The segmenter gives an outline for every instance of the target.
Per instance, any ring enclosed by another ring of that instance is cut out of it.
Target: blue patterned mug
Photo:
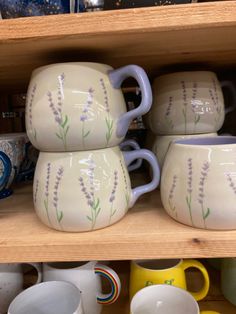
[[[36,168],[34,179],[33,197],[35,210],[41,221],[48,226],[55,229],[63,231],[77,232],[88,231],[103,228],[113,224],[121,219],[141,195],[155,189],[159,183],[160,173],[155,155],[149,151],[144,149],[122,152],[118,146],[110,148],[76,152],[68,152],[58,153],[40,152]],[[132,189],[129,174],[127,168],[133,161],[140,158],[146,160],[151,165],[153,173],[153,178],[150,183],[139,186]]]
[[[41,151],[56,152],[77,151],[99,149],[116,146],[120,144],[123,140],[133,119],[144,114],[150,109],[152,101],[152,94],[150,84],[147,76],[144,70],[138,66],[134,65],[129,65],[115,70],[111,67],[105,64],[82,62],[73,62],[69,63],[60,63],[42,67],[37,69],[33,72],[27,94],[26,113],[26,127],[28,136],[33,145]],[[127,112],[126,104],[120,87],[122,83],[127,77],[132,77],[136,79],[139,84],[142,94],[142,99],[140,105],[136,108]]]

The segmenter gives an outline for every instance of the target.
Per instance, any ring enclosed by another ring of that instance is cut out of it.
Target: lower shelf
[[[220,273],[211,267],[209,265],[207,262],[202,261],[208,269],[211,283],[210,289],[208,295],[204,300],[199,302],[201,310],[211,310],[217,311],[222,314],[236,314],[236,307],[227,301],[222,295],[220,289]],[[129,278],[128,274],[129,272],[129,263],[126,261],[122,262],[115,262],[111,263],[111,267],[116,270],[119,274],[122,282],[122,292],[120,297],[118,301],[113,304],[108,306],[104,306],[102,314],[129,314],[129,300],[128,296]],[[193,291],[201,285],[201,278],[198,272],[191,273],[191,278],[193,279],[189,283],[189,289]]]

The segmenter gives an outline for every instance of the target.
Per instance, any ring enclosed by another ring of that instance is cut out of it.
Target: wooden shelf
[[[207,262],[201,261],[204,263],[208,270],[210,278],[210,289],[208,294],[205,299],[200,302],[199,303],[201,310],[217,311],[223,314],[236,314],[236,307],[225,300],[221,293],[219,285],[220,281],[220,272],[210,267]],[[129,262],[113,262],[108,266],[111,266],[114,270],[118,271],[121,279],[122,284],[122,288],[121,295],[117,302],[111,305],[103,307],[102,314],[111,314],[109,313],[118,314],[129,314],[129,299],[128,295],[129,279]],[[196,291],[200,289],[202,282],[198,272],[190,271],[192,280],[188,280],[188,287],[190,291]]]
[[[121,221],[107,228],[91,232],[79,233],[66,233],[53,230],[43,225],[37,217],[33,209],[32,198],[32,187],[28,185],[21,185],[15,191],[14,195],[0,201],[0,262],[49,261],[104,260],[122,260],[137,259],[203,257],[225,257],[236,256],[236,231],[211,231],[192,228],[176,222],[166,214],[162,207],[158,190],[143,196]]]
[[[220,1],[214,2],[181,5],[97,12],[78,14],[23,18],[0,21],[0,91],[25,91],[29,81],[30,75],[33,69],[39,66],[55,62],[74,61],[93,61],[107,63],[116,67],[131,63],[136,63],[146,68],[150,75],[172,70],[181,65],[182,69],[184,65],[203,69],[212,68],[231,68],[236,65],[236,1]]]

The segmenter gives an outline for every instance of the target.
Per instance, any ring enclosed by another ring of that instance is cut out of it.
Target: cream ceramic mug
[[[78,288],[72,284],[68,282],[60,281],[52,281],[48,282],[44,282],[27,289],[18,295],[12,302],[8,310],[8,314],[84,314],[81,298],[81,294]]]
[[[217,136],[219,137],[196,138],[173,141],[168,150],[162,170],[161,183],[161,197],[162,203],[166,211],[171,217],[180,222],[190,226],[207,229],[223,230],[236,229],[236,221],[235,217],[236,205],[235,201],[236,187],[235,175],[236,171],[235,155],[236,153],[236,137],[232,136]]]
[[[159,169],[156,158],[152,152],[144,149],[122,152],[118,146],[110,148],[88,151],[57,153],[53,153],[41,152],[37,164],[34,179],[33,191],[34,205],[35,209],[38,216],[43,223],[50,227],[58,230],[75,232],[88,231],[106,227],[120,220],[141,195],[155,189],[159,183],[160,175]],[[131,189],[130,179],[127,168],[133,161],[140,158],[145,159],[150,163],[154,176],[150,183]]]
[[[180,288],[174,286],[166,285],[152,285],[154,286],[149,286],[142,289],[136,293],[131,302],[130,308],[131,314],[221,314],[213,311],[201,311],[200,313],[199,307],[196,301],[191,294],[184,290]]]
[[[60,151],[73,151],[97,149],[116,146],[120,144],[125,136],[132,120],[148,112],[152,103],[152,93],[150,84],[147,76],[143,69],[135,65],[130,65],[114,70],[111,66],[97,63],[81,62],[72,62],[68,63],[59,63],[41,67],[33,71],[27,93],[26,114],[26,127],[29,138],[33,145],[40,150],[53,152]],[[126,104],[120,87],[123,81],[130,76],[136,79],[140,87],[142,94],[142,100],[140,106],[126,113]]]
[[[3,263],[1,264],[0,265],[0,314],[5,314],[11,302],[23,289],[23,273],[22,264],[16,263]],[[41,267],[39,263],[27,263],[34,267],[37,271],[38,274],[37,283],[41,282],[42,278],[42,276]]]
[[[81,292],[82,301],[85,314],[97,314],[101,313],[102,309],[102,305],[107,305],[111,304],[115,302],[119,296],[121,288],[121,285],[119,277],[116,272],[109,267],[102,264],[98,264],[95,260],[90,262],[77,262],[43,263],[43,281],[47,281],[60,280],[69,282],[75,285]],[[111,292],[107,294],[102,294],[102,284],[101,277],[109,281],[111,288]]]
[[[155,134],[171,135],[172,134],[192,134],[217,132],[222,127],[224,120],[226,114],[236,108],[236,90],[232,82],[225,81],[220,83],[215,73],[208,71],[190,71],[188,72],[178,72],[164,75],[156,78],[153,84],[153,104],[146,121],[151,129]],[[232,95],[232,105],[225,109],[222,87],[227,88]]]
[[[162,169],[165,157],[169,147],[172,142],[176,140],[192,138],[207,137],[217,136],[217,133],[209,133],[205,134],[201,134],[185,135],[156,135],[154,141],[152,149],[153,153],[156,155],[160,168]]]

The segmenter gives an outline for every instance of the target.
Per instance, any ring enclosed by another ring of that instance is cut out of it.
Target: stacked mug
[[[158,77],[154,80],[153,89],[153,95],[154,99],[152,108],[147,117],[147,123],[152,132],[156,135],[154,139],[153,150],[162,168],[164,161],[169,145],[174,141],[180,139],[207,137],[217,136],[217,132],[222,127],[226,114],[235,109],[236,101],[236,91],[231,81],[219,81],[215,73],[208,71],[186,71],[167,74]],[[222,88],[227,89],[231,95],[233,105],[229,106],[225,108]]]
[[[27,94],[26,115],[26,127],[28,136],[33,145],[40,150],[34,178],[33,195],[35,211],[43,223],[52,228],[63,231],[77,232],[88,231],[106,227],[120,220],[134,204],[139,196],[156,188],[159,182],[159,168],[155,156],[151,151],[140,149],[133,151],[122,151],[119,146],[123,140],[133,119],[148,112],[152,102],[152,92],[148,78],[143,69],[135,65],[129,65],[115,70],[110,66],[98,63],[76,62],[54,64],[42,67],[33,71]],[[132,189],[127,167],[136,159],[145,159],[150,163],[154,176],[150,183]],[[142,94],[142,100],[138,107],[128,112],[120,86],[127,77],[132,77],[137,80]]]

